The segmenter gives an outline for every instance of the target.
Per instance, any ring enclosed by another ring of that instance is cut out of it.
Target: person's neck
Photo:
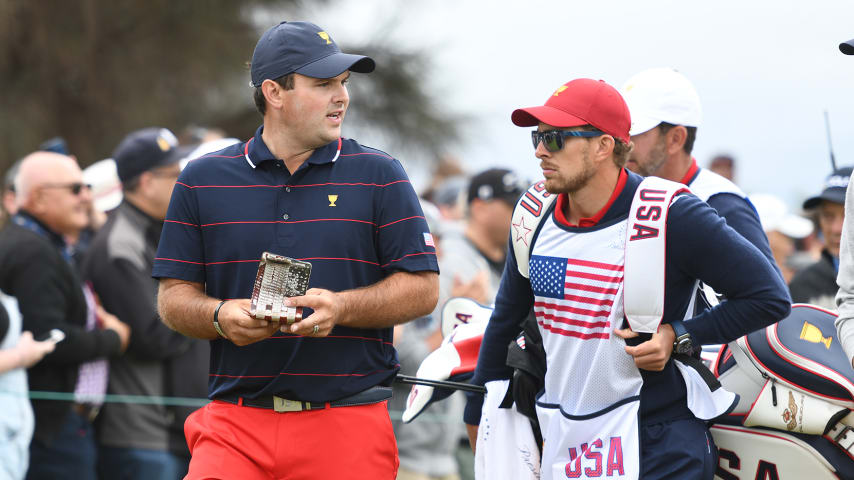
[[[125,197],[126,202],[132,207],[138,210],[155,221],[163,222],[165,217],[159,212],[136,194],[126,194]]]
[[[469,222],[465,231],[465,236],[485,257],[494,262],[502,262],[505,258],[505,245],[502,241],[501,245],[496,245],[490,241],[486,232],[476,224]]]
[[[615,166],[603,168],[587,182],[587,184],[577,191],[567,194],[568,200],[563,212],[567,221],[574,225],[579,225],[581,219],[593,217],[606,205],[616,187],[621,169]]]
[[[278,122],[268,121],[265,117],[264,128],[261,136],[265,144],[272,154],[278,159],[283,161],[288,170],[292,174],[310,157],[314,150],[301,145],[297,145],[294,140],[295,136],[291,134],[288,130],[277,125]]]
[[[678,154],[669,158],[662,165],[653,175],[664,179],[676,182],[680,182],[690,169],[693,163],[693,157],[681,150]]]

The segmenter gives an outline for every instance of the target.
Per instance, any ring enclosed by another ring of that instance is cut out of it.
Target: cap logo
[[[557,96],[568,88],[566,85],[562,85],[554,92],[553,96]]]
[[[156,141],[160,149],[164,152],[168,152],[172,148],[178,144],[178,140],[170,130],[164,128],[160,128]]]
[[[846,188],[849,183],[849,177],[845,176],[838,175],[834,175],[829,177],[826,184],[826,188]]]
[[[323,31],[319,32],[317,32],[317,35],[326,42],[327,45],[332,43],[332,42],[327,32]]]
[[[162,137],[158,136],[157,139],[157,143],[159,148],[164,152],[166,152],[170,150],[170,145],[167,140]]]

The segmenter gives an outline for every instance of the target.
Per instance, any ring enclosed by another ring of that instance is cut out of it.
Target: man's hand
[[[672,327],[668,324],[662,324],[657,333],[653,334],[651,339],[636,346],[625,346],[625,351],[634,358],[634,362],[638,368],[650,371],[662,371],[670,358],[673,348],[673,344],[675,340],[675,334]],[[616,335],[625,340],[626,339],[637,337],[637,333],[628,328],[626,329],[614,329]]]
[[[455,275],[453,279],[453,285],[451,291],[451,297],[465,297],[470,298],[482,304],[487,304],[492,303],[492,299],[488,297],[489,281],[487,271],[481,270],[468,282],[464,282],[459,275]]]
[[[479,429],[479,425],[472,425],[466,424],[466,428],[470,444],[472,451],[476,453],[476,443]]]
[[[130,326],[120,320],[119,318],[103,309],[99,304],[96,308],[96,317],[100,322],[103,328],[115,331],[119,335],[121,346],[121,351],[125,352],[128,346],[131,333],[131,329]]]
[[[23,331],[17,343],[13,350],[18,356],[17,367],[24,368],[29,368],[37,363],[48,353],[52,352],[55,348],[56,342],[52,340],[38,341],[34,340],[30,331]]]
[[[327,336],[344,313],[344,308],[339,295],[329,290],[317,288],[311,288],[302,296],[293,297],[286,299],[286,305],[292,307],[307,307],[313,310],[312,314],[290,325],[284,324],[280,327],[282,332],[306,336],[323,337]],[[318,328],[315,334],[315,324]]]
[[[220,308],[218,315],[218,323],[228,339],[238,346],[245,346],[270,337],[279,328],[279,323],[255,318],[250,315],[251,303],[249,299],[227,300]]]

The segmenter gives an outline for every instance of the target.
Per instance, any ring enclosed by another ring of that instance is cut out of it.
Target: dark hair
[[[258,111],[264,116],[266,112],[266,100],[260,85],[255,88],[253,96],[254,102]],[[273,80],[285,90],[293,90],[295,83],[295,78],[293,73],[289,73]]]
[[[633,142],[627,143],[617,137],[613,137],[615,141],[613,152],[613,160],[616,165],[621,168],[624,167],[634,146]],[[580,126],[578,129],[582,131],[590,131],[599,130],[598,128],[588,124]]]
[[[141,175],[137,175],[133,177],[122,182],[122,191],[128,193],[133,193],[139,188],[140,184],[140,179]]]
[[[683,145],[683,149],[686,154],[691,154],[696,137],[697,127],[683,126],[687,129],[687,134],[685,142]],[[661,122],[658,126],[662,134],[666,134],[670,129],[678,125],[671,124],[666,122]]]

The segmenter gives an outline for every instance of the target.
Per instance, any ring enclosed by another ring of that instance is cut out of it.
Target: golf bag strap
[[[656,177],[647,177],[639,184],[632,202],[626,230],[624,277],[624,307],[627,320],[632,330],[639,333],[655,333],[663,319],[664,301],[666,236],[666,221],[669,208],[675,197],[682,192],[691,192],[684,185]]]

